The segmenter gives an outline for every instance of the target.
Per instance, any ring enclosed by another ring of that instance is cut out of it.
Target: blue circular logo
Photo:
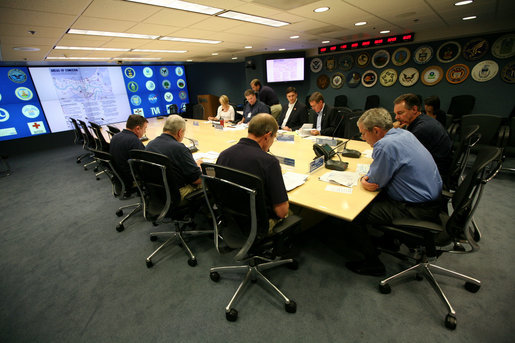
[[[165,101],[170,102],[174,101],[173,100],[173,94],[170,92],[165,92],[164,97]]]
[[[23,83],[27,80],[27,76],[26,73],[19,69],[15,69],[17,68],[9,70],[8,75],[9,79],[14,82],[17,83]]]
[[[0,108],[0,122],[4,122],[8,120],[10,116],[8,111],[2,108]]]
[[[129,91],[133,92],[137,92],[138,90],[138,84],[136,82],[132,81],[130,81],[127,85]]]
[[[148,67],[146,67],[143,69],[143,73],[145,77],[149,78],[153,76],[153,72],[152,68]]]
[[[131,79],[135,77],[136,74],[134,69],[130,67],[126,68],[124,72],[126,76],[126,77]]]
[[[148,99],[151,104],[155,104],[156,103],[158,99],[156,95],[157,94],[152,93],[150,95],[149,93]]]
[[[30,104],[28,105],[23,106],[22,111],[23,115],[27,117],[32,119],[38,117],[40,113],[40,110],[35,106]]]
[[[187,85],[186,84],[184,80],[182,79],[178,79],[177,82],[177,86],[182,89],[183,88]]]
[[[184,71],[182,67],[176,67],[175,71],[176,75],[180,77],[181,76],[184,74]]]
[[[32,91],[29,88],[25,87],[19,87],[15,90],[15,94],[20,100],[27,101],[32,99],[33,95]]]
[[[146,82],[146,86],[147,90],[152,91],[155,89],[155,83],[152,81],[150,80]]]
[[[167,90],[170,89],[171,85],[170,81],[165,79],[165,80],[162,81],[162,84],[163,88]]]
[[[140,97],[137,95],[133,95],[130,100],[132,105],[137,106],[139,106],[140,105],[142,101]]]
[[[187,95],[185,91],[180,91],[179,93],[179,97],[181,100],[185,100],[187,97]]]
[[[161,67],[160,69],[160,73],[163,77],[167,77],[169,74],[168,68],[164,67]]]

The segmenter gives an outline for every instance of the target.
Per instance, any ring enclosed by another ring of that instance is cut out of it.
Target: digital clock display
[[[408,33],[410,34],[405,34],[386,37],[373,39],[364,40],[352,42],[348,42],[343,44],[321,47],[318,48],[318,53],[321,54],[332,52],[352,50],[363,48],[375,47],[388,45],[409,42],[414,40],[414,33]]]

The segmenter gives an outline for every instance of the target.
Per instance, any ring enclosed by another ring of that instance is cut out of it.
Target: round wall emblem
[[[134,78],[136,74],[135,70],[133,68],[129,67],[127,67],[124,71],[125,76],[130,79]]]
[[[180,91],[179,93],[179,97],[181,100],[185,100],[187,97],[187,93],[184,91]]]
[[[490,60],[486,60],[476,64],[471,71],[471,75],[474,80],[480,82],[485,82],[490,80],[496,76],[499,70],[499,67],[496,61]]]
[[[161,66],[160,71],[161,76],[166,77],[170,74],[169,73],[168,68],[164,67],[162,67]]]
[[[396,66],[401,66],[407,63],[411,57],[411,53],[409,49],[405,47],[400,47],[393,52],[392,57],[392,63]]]
[[[376,68],[380,69],[384,67],[389,63],[390,59],[390,55],[388,51],[383,49],[375,52],[372,57],[372,65]]]
[[[146,86],[147,90],[152,91],[155,89],[155,84],[152,80],[148,80],[146,83]]]
[[[321,59],[319,58],[313,58],[310,63],[310,68],[313,73],[317,73],[321,71],[323,67],[323,64]]]
[[[370,56],[367,52],[363,52],[358,55],[356,59],[356,65],[361,68],[363,68],[367,66],[369,64],[370,60]]]
[[[347,83],[350,88],[354,88],[358,86],[360,84],[361,80],[361,74],[357,72],[350,72],[347,76]]]
[[[177,86],[181,89],[185,87],[186,86],[186,82],[182,79],[178,79],[177,82]]]
[[[377,81],[377,74],[375,71],[371,70],[367,70],[367,71],[363,73],[361,81],[362,85],[366,87],[371,87],[375,85]]]
[[[174,101],[173,100],[173,94],[170,92],[165,92],[164,97],[165,101],[170,102]]]
[[[444,73],[442,68],[438,66],[434,65],[434,66],[427,67],[422,73],[421,78],[421,82],[425,85],[429,86],[433,86],[437,84],[442,80]]]
[[[456,64],[449,68],[446,73],[446,78],[449,83],[454,84],[458,84],[464,81],[468,77],[469,73],[469,67],[464,64]]]
[[[15,94],[20,100],[27,101],[31,100],[33,97],[33,93],[29,88],[25,87],[19,87],[15,90]]]
[[[339,67],[344,71],[349,71],[352,67],[354,63],[354,59],[351,54],[343,54],[339,59]]]
[[[33,119],[34,118],[38,117],[40,113],[40,110],[35,106],[30,104],[28,105],[23,106],[22,111],[22,112],[25,117]]]
[[[489,48],[489,44],[487,40],[482,38],[476,38],[467,42],[463,47],[463,56],[467,61],[472,61],[480,59],[487,53]]]
[[[389,87],[395,84],[396,80],[397,82],[398,75],[396,70],[392,68],[388,68],[381,72],[380,76],[379,77],[381,85],[385,87]]]
[[[515,61],[513,61],[504,66],[501,72],[501,79],[506,82],[511,84],[515,83]]]
[[[327,58],[325,62],[326,70],[328,71],[332,71],[336,68],[337,64],[336,59],[335,57],[329,57],[331,58]]]
[[[170,89],[171,85],[170,81],[166,79],[162,81],[162,87],[167,90]]]
[[[10,116],[9,112],[6,110],[2,108],[0,108],[0,122],[4,122],[8,120]]]
[[[329,77],[325,74],[323,74],[318,77],[316,82],[318,87],[321,89],[327,89],[330,83]]]
[[[138,84],[136,82],[132,81],[130,81],[127,85],[128,90],[131,92],[137,92],[138,90]]]
[[[149,78],[153,76],[153,72],[152,68],[148,67],[144,67],[146,68],[143,68],[143,73],[145,77]]]
[[[399,80],[400,84],[406,87],[412,86],[413,85],[417,82],[419,77],[419,73],[418,70],[412,67],[409,67],[400,72],[399,76]]]
[[[345,75],[339,72],[336,73],[336,74],[331,77],[331,79],[330,83],[332,88],[338,89],[342,87],[344,85],[345,81]]]
[[[137,95],[133,95],[132,97],[131,95],[130,101],[133,106],[137,106],[141,105],[141,98]]]
[[[175,74],[180,77],[181,76],[185,75],[184,74],[184,69],[181,67],[176,67],[175,70]]]
[[[153,104],[157,103],[158,99],[156,95],[157,94],[151,93],[148,96],[148,101],[152,104]]]
[[[12,81],[16,83],[23,83],[27,80],[27,76],[25,72],[19,69],[15,68],[14,69],[10,69],[8,72],[8,78]]]
[[[500,37],[496,40],[492,46],[492,55],[497,58],[502,59],[509,58],[515,55],[515,34],[508,34]]]
[[[414,61],[419,64],[423,64],[427,63],[431,59],[433,55],[433,50],[431,46],[425,45],[426,46],[421,46],[415,50],[414,55]]]
[[[436,56],[439,62],[446,63],[452,62],[453,61],[459,57],[461,51],[461,47],[459,43],[455,41],[448,41],[450,42],[443,43],[439,48],[437,51]]]

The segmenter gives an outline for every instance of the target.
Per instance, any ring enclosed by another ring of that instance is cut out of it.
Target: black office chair
[[[391,225],[379,227],[386,233],[395,237],[410,249],[408,256],[403,256],[399,252],[389,251],[396,256],[406,258],[415,262],[415,265],[403,271],[380,282],[379,287],[380,292],[386,294],[391,292],[390,283],[415,271],[416,278],[420,280],[423,274],[446,305],[448,312],[445,321],[445,326],[451,330],[456,328],[456,313],[432,273],[440,274],[460,279],[465,281],[465,288],[469,291],[474,293],[478,291],[481,285],[480,281],[462,274],[443,268],[431,263],[444,253],[465,253],[477,251],[479,247],[473,237],[474,231],[470,224],[471,219],[479,203],[485,184],[497,174],[502,165],[502,149],[495,147],[485,147],[480,150],[472,167],[463,181],[458,187],[451,201],[453,211],[449,214],[443,210],[440,215],[441,224],[412,219],[395,220]],[[457,243],[466,248],[457,251],[454,247]]]
[[[107,131],[108,135],[109,133],[110,138],[111,138],[116,134],[120,132],[120,131],[121,130],[116,127],[111,125],[107,125],[108,130]]]
[[[347,107],[348,105],[348,99],[346,95],[337,95],[334,100],[334,106],[337,107]]]
[[[363,113],[363,111],[359,110],[353,110],[351,115],[351,113],[345,117],[344,132],[343,137],[349,139],[355,139],[359,140],[361,139],[359,129],[357,125],[357,122]]]
[[[193,218],[195,214],[204,202],[204,195],[201,189],[187,195],[182,202],[176,182],[178,171],[167,156],[152,152],[140,150],[131,150],[129,154],[129,164],[141,196],[144,217],[155,225],[162,223],[165,218],[171,219],[175,225],[175,231],[159,232],[150,233],[150,240],[155,241],[162,235],[171,236],[146,258],[146,264],[149,269],[153,266],[152,258],[158,252],[174,240],[185,250],[189,257],[188,262],[189,266],[196,266],[197,259],[184,239],[185,235],[191,236],[212,234],[214,230],[186,230],[187,226],[194,225]]]
[[[96,159],[112,184],[112,192],[113,196],[122,200],[126,200],[125,196],[130,186],[126,185],[116,168],[113,162],[112,156],[109,152],[93,149],[91,149]],[[139,201],[138,203],[122,206],[115,212],[118,217],[123,216],[123,211],[132,207],[132,211],[128,214],[117,224],[116,229],[119,233],[125,229],[124,222],[137,212],[143,208]]]
[[[194,106],[193,104],[193,109],[192,118],[201,120],[204,119],[204,108],[203,106],[199,104],[195,104]]]
[[[75,134],[74,143],[77,144],[81,144],[86,151],[86,141],[84,140],[84,136],[82,132],[76,119],[69,117],[70,120],[74,129],[74,136]],[[88,151],[87,151],[76,158],[76,163],[79,164],[81,163],[83,159],[87,158],[91,158],[91,153]]]
[[[471,95],[459,95],[451,98],[451,102],[449,108],[447,112],[453,116],[453,120],[459,120],[463,116],[472,113],[475,103],[475,97]]]
[[[480,147],[487,146],[502,146],[503,134],[501,130],[502,123],[504,118],[499,116],[487,114],[472,114],[468,115],[461,116],[461,127],[464,127],[474,125],[478,125],[479,127],[478,133],[480,133],[481,137],[477,144],[472,148],[472,152],[476,152]]]
[[[178,106],[175,104],[171,104],[169,107],[169,113],[167,114],[178,114]]]
[[[93,159],[93,160],[83,165],[84,169],[84,170],[88,170],[88,166],[95,164],[95,170],[94,168],[95,174],[98,170],[97,165],[96,167],[97,162],[94,158],[93,153],[90,151],[93,149],[97,149],[97,144],[88,127],[84,121],[79,119],[77,121],[81,130],[85,144],[84,147],[90,154],[90,155]]]
[[[378,95],[370,95],[368,96],[367,96],[364,109],[365,111],[372,108],[376,108],[380,106],[380,99]]]
[[[515,116],[509,119],[509,125],[506,126],[504,136],[503,151],[506,158],[511,158],[515,157]],[[515,168],[507,167],[503,166],[503,171],[511,171],[511,172],[515,171]]]
[[[230,168],[204,162],[201,166],[203,171],[202,179],[204,191],[213,220],[215,246],[220,253],[230,250],[237,250],[234,259],[239,262],[246,262],[246,265],[215,267],[210,269],[210,279],[217,283],[220,278],[219,272],[234,272],[246,274],[245,276],[225,309],[227,320],[233,321],[237,320],[238,312],[233,305],[249,281],[255,282],[259,279],[269,286],[271,290],[282,298],[286,311],[292,313],[296,312],[296,303],[284,295],[262,272],[268,269],[283,265],[288,265],[295,270],[298,266],[296,261],[290,258],[286,259],[273,259],[277,256],[281,256],[288,251],[288,239],[300,226],[301,219],[296,216],[289,216],[273,228],[274,235],[268,235],[269,227],[269,210],[265,204],[263,185],[261,179],[254,175]]]

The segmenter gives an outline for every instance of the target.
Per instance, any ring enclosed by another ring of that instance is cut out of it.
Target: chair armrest
[[[290,215],[277,224],[273,229],[274,234],[282,233],[283,232],[298,225],[299,225],[302,220],[302,218],[296,215]]]
[[[444,231],[444,227],[440,224],[428,221],[422,221],[422,220],[403,218],[405,219],[398,219],[393,221],[391,225],[386,225],[382,227],[392,231],[396,231],[401,232],[408,235],[423,235],[428,232],[435,234],[440,233]]]
[[[200,188],[188,194],[184,197],[185,200],[190,201],[196,201],[202,199],[204,196],[203,190],[204,189]]]
[[[503,148],[508,144],[510,136],[510,127],[507,125],[502,125],[499,130],[497,145],[499,147]]]

